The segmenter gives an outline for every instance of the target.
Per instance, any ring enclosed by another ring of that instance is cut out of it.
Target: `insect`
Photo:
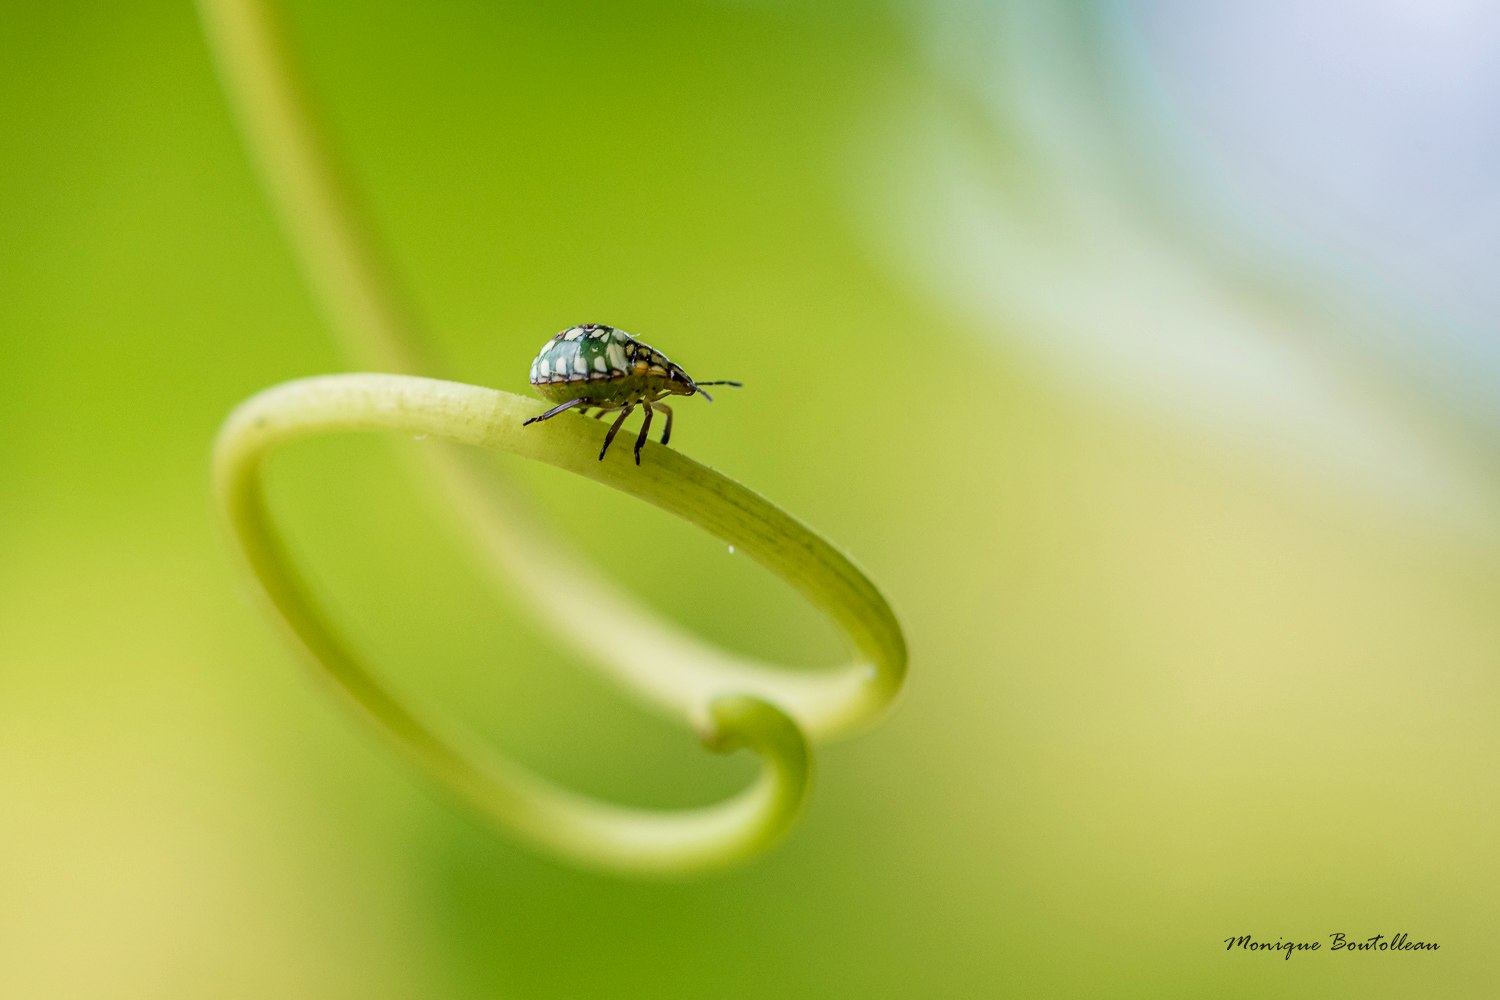
[[[581,414],[594,408],[596,419],[609,412],[620,411],[607,433],[599,455],[601,462],[625,420],[637,405],[644,409],[644,420],[634,448],[635,462],[639,466],[655,410],[666,414],[666,423],[660,442],[666,446],[671,436],[673,410],[657,400],[669,395],[702,395],[712,403],[712,397],[700,387],[706,385],[742,386],[738,381],[695,382],[684,370],[655,349],[619,329],[597,323],[565,328],[545,343],[530,368],[530,383],[544,398],[560,405],[523,422],[523,426],[551,418],[576,406]]]

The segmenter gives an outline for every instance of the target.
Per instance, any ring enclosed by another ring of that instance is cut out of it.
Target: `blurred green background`
[[[524,393],[528,361],[552,332],[580,321],[622,325],[704,378],[743,378],[747,389],[679,407],[673,445],[763,492],[846,548],[889,597],[909,632],[912,682],[887,724],[818,753],[818,785],[789,840],[746,868],[695,880],[645,883],[580,872],[528,854],[453,807],[327,697],[248,598],[207,495],[207,455],[216,426],[239,400],[282,379],[346,369],[250,168],[189,4],[6,4],[0,11],[0,994],[7,997],[1482,996],[1497,993],[1500,629],[1494,394],[1455,387],[1496,384],[1463,332],[1448,309],[1378,260],[1270,210],[1188,153],[1195,119],[1147,68],[1199,43],[1162,41],[1172,4],[1130,24],[1095,4],[894,5],[666,0],[630,5],[402,4],[285,4],[290,30],[330,129],[446,362],[436,374]],[[752,767],[702,753],[689,732],[641,713],[493,597],[383,440],[321,439],[278,457],[271,494],[319,588],[394,681],[445,701],[522,760],[581,789],[640,805],[692,805],[732,793]],[[567,531],[608,523],[592,551],[612,575],[678,621],[727,645],[807,666],[837,659],[835,637],[769,576],[666,517],[559,473],[514,467]],[[1226,936],[1325,940],[1333,932],[1438,941],[1437,954],[1225,954]],[[1406,363],[1402,344],[1452,365]]]

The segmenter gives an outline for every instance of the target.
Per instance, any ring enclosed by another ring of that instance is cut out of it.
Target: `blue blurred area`
[[[1311,279],[1346,278],[1345,295],[1371,300],[1375,316],[1395,312],[1398,323],[1345,325],[1342,332],[1362,349],[1402,369],[1455,411],[1500,430],[1500,342],[1495,322],[1500,306],[1500,88],[1500,8],[1470,0],[1297,3],[1278,1],[1255,4],[1130,3],[1096,5],[1111,72],[1136,108],[1143,136],[1159,145],[1156,161],[1212,221],[1230,226],[1230,234],[1308,263]]]
[[[1496,482],[1489,441],[1500,426],[1493,376],[1500,354],[1484,320],[1496,292],[1485,271],[1497,242],[1495,182],[1482,168],[1493,130],[1480,111],[1490,101],[1494,83],[1478,71],[1492,17],[1475,9],[1469,23],[1431,27],[1420,59],[1407,50],[1397,11],[1376,11],[1332,45],[1335,9],[1313,15],[1285,6],[1212,5],[1183,15],[1171,4],[953,3],[912,10],[911,25],[928,76],[898,94],[862,149],[857,214],[881,256],[949,313],[1066,386],[1161,413],[1237,448],[1276,451],[1314,479],[1343,481],[1349,489],[1469,533],[1492,537]],[[1456,69],[1444,77],[1444,46],[1455,48]]]

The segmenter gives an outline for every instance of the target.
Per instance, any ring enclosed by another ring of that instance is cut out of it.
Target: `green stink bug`
[[[614,410],[620,411],[608,432],[598,457],[601,461],[627,416],[639,405],[644,409],[644,421],[633,452],[638,466],[655,410],[666,413],[666,425],[660,441],[665,446],[670,438],[673,415],[671,408],[657,401],[666,395],[702,395],[712,403],[712,397],[701,389],[702,385],[741,386],[739,382],[727,381],[695,382],[684,370],[655,349],[616,328],[599,324],[586,324],[565,329],[549,339],[531,365],[530,382],[542,397],[560,405],[523,422],[523,426],[548,419],[576,406],[582,412],[596,408],[595,419]]]

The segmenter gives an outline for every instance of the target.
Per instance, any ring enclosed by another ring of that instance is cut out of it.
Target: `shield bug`
[[[696,382],[684,370],[656,350],[619,329],[600,324],[586,324],[565,329],[548,340],[531,365],[530,382],[542,397],[559,405],[523,422],[523,426],[556,416],[569,409],[596,410],[595,419],[609,412],[619,411],[608,432],[598,457],[601,461],[626,418],[638,405],[644,410],[644,420],[633,451],[638,466],[655,411],[662,411],[667,419],[660,443],[668,444],[674,415],[670,407],[657,401],[667,395],[702,395],[712,403],[712,397],[700,387],[704,385],[741,386],[741,382],[725,381]]]

